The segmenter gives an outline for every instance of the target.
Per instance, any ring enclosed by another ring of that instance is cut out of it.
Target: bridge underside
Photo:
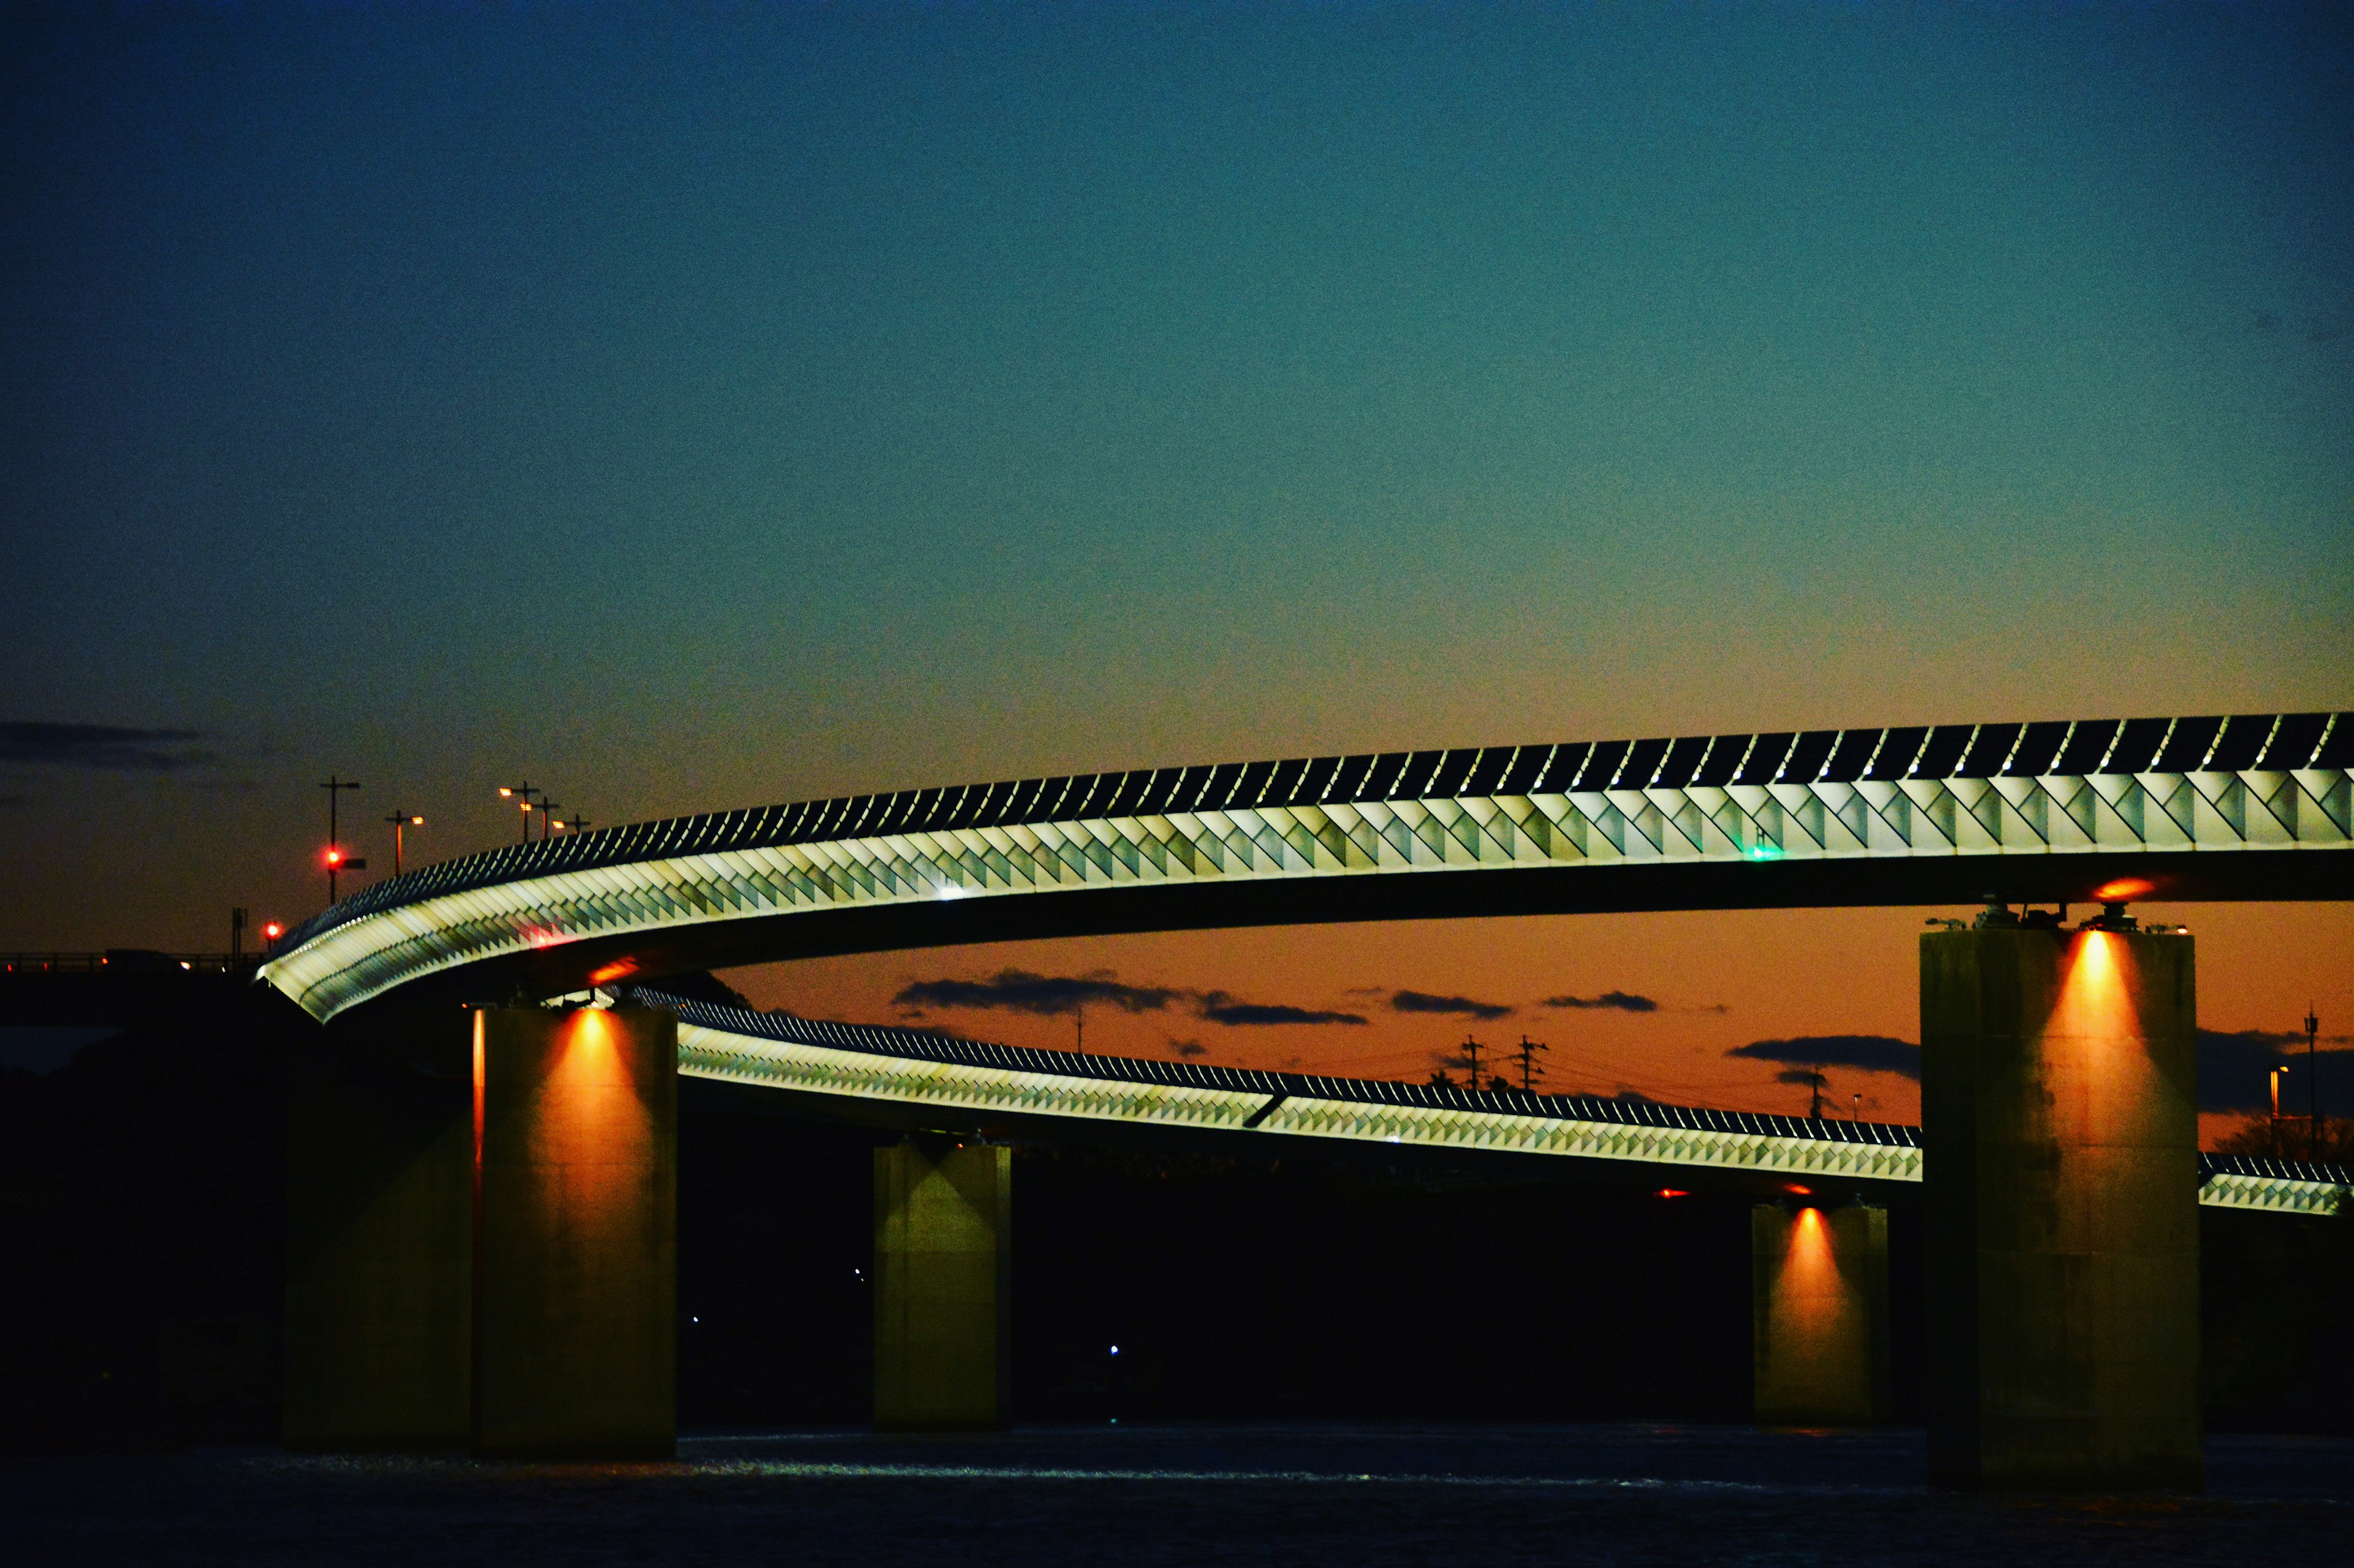
[[[653,981],[673,974],[845,954],[1081,936],[1397,920],[1775,908],[1973,906],[1991,896],[2012,902],[2085,904],[2095,888],[2121,881],[2147,882],[2151,897],[2176,902],[2321,901],[2354,898],[2354,849],[2317,853],[2308,847],[2296,853],[2132,852],[2029,855],[1866,858],[1448,868],[1414,875],[1323,875],[1072,888],[1046,895],[986,893],[749,916],[567,939],[425,974],[399,987],[401,1005],[497,1002],[514,996],[557,996],[621,980]]]

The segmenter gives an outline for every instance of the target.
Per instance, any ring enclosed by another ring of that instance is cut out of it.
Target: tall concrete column
[[[1921,946],[1931,1478],[1942,1485],[2034,1489],[2199,1488],[2204,1476],[2198,1395],[2200,1353],[2193,944],[2186,935],[2021,927],[1999,914],[1979,928],[1928,934]]]
[[[516,1007],[476,1013],[474,1129],[477,1145],[473,1446],[478,1453],[505,1456],[624,1457],[667,1457],[674,1452],[676,1363],[675,1294],[676,1025],[673,1013],[641,1008],[564,1012]]]
[[[410,1021],[413,1065],[382,1061],[344,1028],[295,1048],[289,1064],[287,1253],[283,1427],[285,1443],[301,1451],[357,1451],[464,1446],[470,1432],[472,1144],[465,1014],[454,1009],[437,1018]]]
[[[1011,1304],[1011,1152],[1005,1148],[913,1139],[875,1151],[875,1425],[881,1430],[985,1430],[1004,1428],[1010,1417]]]
[[[1753,1210],[1755,1413],[1757,1423],[1771,1425],[1869,1425],[1886,1419],[1889,1382],[1886,1210],[1855,1205],[1835,1210],[1761,1205]]]

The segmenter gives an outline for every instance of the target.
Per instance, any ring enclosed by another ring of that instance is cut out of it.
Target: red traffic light
[[[281,923],[275,921],[266,922],[262,928],[263,934],[267,939],[274,942],[283,934],[284,928]]]
[[[339,848],[330,847],[324,853],[324,863],[331,867],[340,866],[344,861],[344,853]]]

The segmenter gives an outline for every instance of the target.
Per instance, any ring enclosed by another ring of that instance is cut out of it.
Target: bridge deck
[[[1596,910],[1966,903],[1983,897],[2085,902],[2103,883],[2132,876],[2163,898],[2281,899],[2354,896],[2354,719],[2304,714],[1906,727],[1460,749],[1176,768],[838,798],[634,824],[454,860],[369,886],[292,931],[263,975],[320,1019],[406,987],[472,1000],[815,954],[1109,931]]]
[[[1918,1127],[1741,1113],[1595,1096],[1483,1092],[1363,1079],[1268,1072],[1009,1046],[913,1030],[811,1020],[687,1000],[640,987],[636,1000],[679,1012],[681,1072],[690,1075],[970,1117],[1121,1123],[1216,1135],[1316,1137],[1484,1153],[1567,1157],[1755,1173],[1804,1181],[1918,1181],[1923,1160]],[[2338,1166],[2201,1154],[2202,1203],[2296,1214],[2333,1213],[2354,1174]]]

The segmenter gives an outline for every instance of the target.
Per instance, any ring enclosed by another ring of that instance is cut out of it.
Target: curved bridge
[[[1198,766],[839,798],[634,824],[462,858],[374,885],[293,930],[261,975],[322,1021],[379,997],[479,1001],[566,992],[692,969],[837,953],[1054,936],[1355,920],[1607,911],[2090,900],[2103,885],[2132,879],[2164,899],[2338,899],[2354,895],[2354,715],[2318,713],[1820,731],[1463,749]]]
[[[910,1030],[813,1020],[703,1002],[639,987],[635,1001],[677,1012],[680,1073],[784,1092],[822,1116],[919,1130],[994,1138],[1136,1130],[1232,1152],[1235,1138],[1300,1138],[1448,1151],[1471,1158],[1564,1158],[1610,1164],[1633,1176],[1755,1189],[1760,1195],[1819,1192],[1841,1197],[1922,1181],[1919,1127],[1723,1111],[1591,1096],[1497,1092],[1223,1067],[1002,1045]],[[2202,1153],[2200,1202],[2211,1206],[2287,1213],[2333,1213],[2354,1178],[2338,1165]]]

